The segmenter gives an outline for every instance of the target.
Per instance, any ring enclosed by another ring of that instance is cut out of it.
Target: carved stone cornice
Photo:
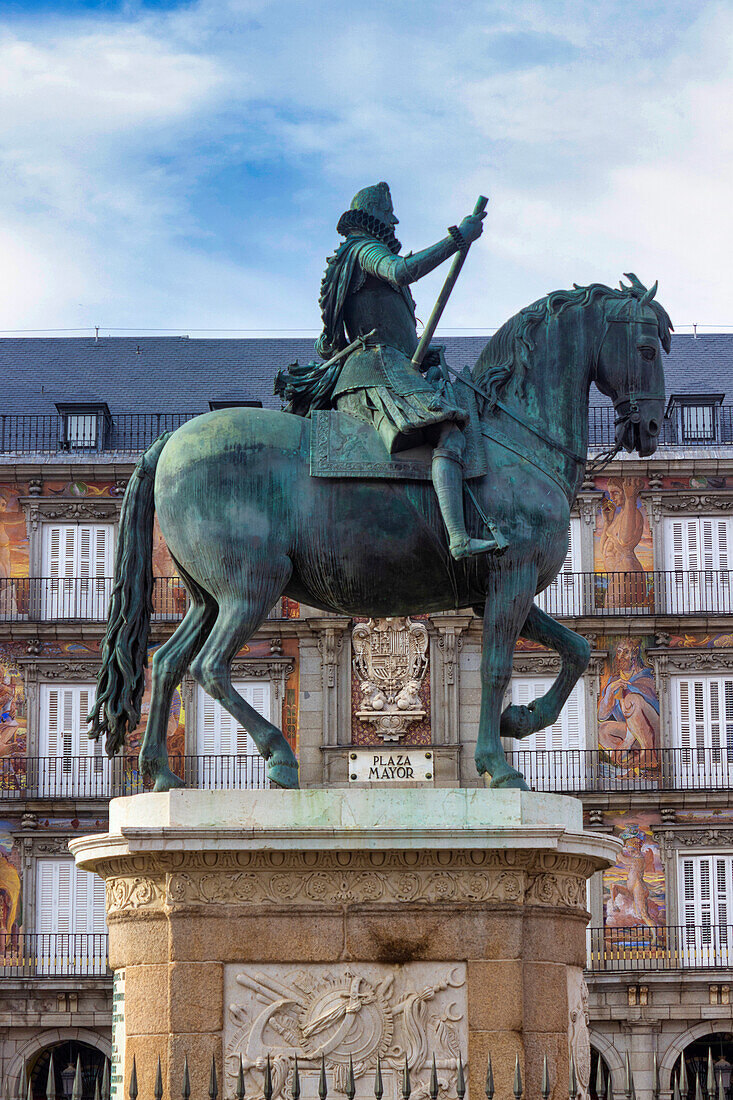
[[[294,671],[295,663],[293,659],[289,657],[271,656],[266,658],[259,658],[241,659],[233,661],[231,667],[232,676],[236,678],[253,679],[268,679],[271,683],[274,696],[276,700],[280,697],[281,690],[287,678]]]
[[[83,521],[102,522],[113,522],[118,519],[121,507],[121,499],[101,497],[79,498],[45,497],[33,496],[20,498],[20,503],[24,510],[32,530],[36,531],[41,522],[56,521],[79,522]]]
[[[659,686],[666,686],[667,678],[670,674],[681,674],[691,672],[713,672],[733,669],[733,649],[728,648],[712,649],[694,649],[667,648],[663,649],[649,649],[648,655],[654,666]]]
[[[534,653],[526,652],[519,655],[515,655],[513,661],[513,672],[517,675],[526,675],[559,674],[561,667],[561,660],[559,656],[553,653],[541,652]]]
[[[645,502],[650,520],[658,524],[662,516],[683,514],[687,513],[691,515],[733,513],[733,492],[729,490],[720,490],[715,492],[698,493],[667,491],[652,493],[643,490],[639,496]]]
[[[660,853],[663,859],[672,858],[680,849],[697,848],[730,849],[733,845],[733,825],[720,825],[710,824],[664,824],[660,826],[652,826],[652,830],[660,845]]]
[[[299,903],[328,906],[374,902],[399,905],[407,903],[445,904],[487,902],[586,910],[586,880],[597,865],[586,857],[534,851],[503,851],[376,852],[357,850],[320,852],[315,862],[312,853],[279,851],[164,854],[131,860],[139,869],[120,859],[105,861],[97,870],[106,878],[108,917],[127,919],[136,913],[200,911],[201,907],[264,905],[287,908]]]
[[[101,658],[79,661],[57,658],[49,658],[45,659],[34,656],[29,657],[19,656],[17,660],[19,665],[23,668],[27,682],[62,680],[73,682],[95,681],[101,666]]]
[[[598,505],[603,496],[602,492],[582,492],[578,497],[575,503],[575,509],[582,520],[590,526],[595,527]]]

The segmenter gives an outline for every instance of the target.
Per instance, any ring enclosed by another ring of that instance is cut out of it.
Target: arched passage
[[[705,1100],[714,1100],[721,1095],[719,1089],[722,1084],[722,1095],[726,1100],[731,1100],[731,1079],[733,1071],[733,1033],[729,1030],[722,1030],[718,1032],[710,1032],[695,1039],[686,1045],[682,1053],[677,1059],[672,1070],[673,1081],[680,1075],[684,1056],[687,1084],[686,1096],[691,1100],[696,1097],[696,1080],[699,1079],[702,1094]],[[709,1081],[711,1065],[713,1077]],[[681,1100],[685,1100],[684,1092]]]
[[[111,1059],[111,1044],[108,1039],[89,1029],[71,1028],[51,1028],[35,1036],[19,1049],[9,1067],[9,1079],[12,1085],[11,1096],[27,1095],[27,1079],[31,1079],[34,1100],[45,1100],[50,1054],[53,1051],[58,1100],[64,1097],[63,1078],[59,1082],[59,1075],[69,1064],[69,1050],[76,1064],[75,1048],[81,1059],[83,1080],[85,1065],[90,1073],[93,1065],[103,1065],[105,1059]],[[26,1071],[26,1083],[19,1094],[20,1076],[24,1066]],[[94,1084],[92,1080],[91,1093],[84,1092],[84,1100],[93,1100]],[[43,1077],[42,1084],[38,1081],[38,1077]]]
[[[672,1074],[678,1062],[681,1053],[698,1040],[708,1036],[731,1034],[731,1019],[727,1018],[700,1022],[673,1039],[660,1059],[660,1073],[662,1090],[671,1090],[673,1082]]]
[[[602,1059],[602,1066],[605,1072],[611,1074],[614,1091],[618,1091],[624,1068],[623,1060],[617,1048],[605,1035],[590,1029],[589,1034],[591,1046],[592,1074],[591,1087],[595,1098],[595,1092],[598,1058],[599,1054]]]

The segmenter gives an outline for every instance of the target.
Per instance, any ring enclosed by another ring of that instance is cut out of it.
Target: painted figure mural
[[[665,878],[658,845],[652,831],[652,825],[660,823],[660,818],[653,814],[640,814],[633,818],[614,818],[615,833],[624,843],[616,865],[604,872],[604,896],[605,924],[607,928],[636,928],[640,929],[638,946],[660,944],[660,930],[665,926]]]
[[[18,932],[22,923],[20,865],[19,854],[8,822],[0,821],[0,947],[4,948],[8,945],[4,942],[6,936],[12,936]]]
[[[651,537],[645,505],[638,497],[646,481],[639,477],[629,478],[614,477],[607,479],[605,496],[600,505],[600,513],[596,539],[596,569],[609,574],[604,602],[607,608],[632,608],[648,606],[650,595],[648,590],[646,572],[653,567]]]
[[[616,650],[602,679],[598,709],[599,729],[599,747],[606,750],[611,764],[620,770],[618,774],[631,774],[631,769],[639,769],[653,774],[657,767],[657,749],[659,742],[659,702],[652,668],[645,662],[644,654],[648,639],[621,638],[616,645]]]

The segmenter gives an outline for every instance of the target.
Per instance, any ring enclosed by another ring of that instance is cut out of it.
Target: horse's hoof
[[[154,792],[165,792],[172,789],[185,788],[185,784],[183,780],[177,776],[166,766],[157,774],[154,786],[153,788]]]
[[[530,789],[524,778],[519,772],[514,769],[491,776],[490,788],[495,789],[516,789],[529,791]]]
[[[299,771],[297,763],[281,762],[268,762],[267,769],[268,776],[270,783],[274,786],[285,789],[299,789]]]

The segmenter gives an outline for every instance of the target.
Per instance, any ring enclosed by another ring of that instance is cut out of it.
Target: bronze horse
[[[478,772],[490,774],[492,787],[527,787],[522,775],[507,763],[500,737],[524,737],[554,722],[590,657],[588,642],[541,611],[532,601],[555,577],[567,552],[570,509],[583,479],[587,454],[589,389],[592,381],[615,405],[617,446],[647,456],[655,451],[664,409],[664,381],[660,345],[669,352],[671,321],[650,291],[633,276],[616,291],[600,284],[554,292],[516,314],[488,341],[470,375],[480,394],[480,422],[490,473],[470,484],[480,508],[472,514],[478,532],[480,510],[494,518],[510,542],[506,554],[453,562],[430,482],[312,479],[309,470],[310,421],[290,414],[242,407],[203,414],[155,442],[137,464],[123,503],[113,591],[90,737],[105,735],[109,755],[122,750],[125,734],[139,723],[152,603],[152,530],[154,513],[191,599],[187,614],[172,636],[153,655],[152,699],[139,762],[159,791],[183,785],[167,764],[166,729],[172,693],[186,671],[249,731],[267,763],[270,781],[282,787],[298,787],[298,763],[282,733],[241,698],[231,685],[230,664],[281,595],[327,611],[350,616],[404,615],[472,606],[483,617],[482,700],[475,758]],[[550,690],[528,706],[501,708],[519,635],[559,652],[562,669]]]

